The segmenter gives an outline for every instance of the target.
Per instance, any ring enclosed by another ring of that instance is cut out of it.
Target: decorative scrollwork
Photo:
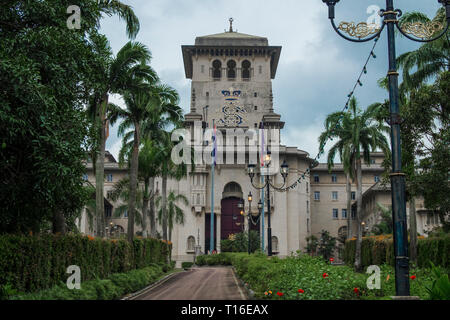
[[[341,22],[338,27],[338,29],[349,34],[350,36],[359,38],[360,39],[368,36],[369,35],[377,33],[380,29],[380,27],[376,24],[368,24],[365,22],[358,23],[356,26],[354,22]]]
[[[441,23],[437,21],[430,21],[432,22],[424,23],[420,22],[408,23],[403,24],[401,28],[402,31],[407,34],[410,34],[418,38],[425,39],[429,39],[435,34],[440,31],[444,29],[444,25]]]

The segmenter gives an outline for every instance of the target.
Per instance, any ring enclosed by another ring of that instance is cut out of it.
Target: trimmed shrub
[[[182,262],[182,265],[181,265],[183,269],[188,269],[192,267],[193,263],[194,262]]]
[[[32,292],[56,286],[65,281],[69,275],[65,271],[70,264],[80,266],[82,283],[89,280],[108,278],[111,274],[127,272],[131,270],[143,268],[155,263],[167,266],[166,271],[171,268],[167,264],[170,255],[171,245],[162,241],[150,238],[134,240],[132,245],[125,240],[105,240],[77,235],[58,236],[58,235],[45,234],[36,236],[12,235],[0,235],[0,287],[8,286],[19,292]]]
[[[430,267],[430,262],[436,265],[446,268],[450,267],[449,255],[450,247],[450,238],[448,235],[447,237],[418,239],[417,252],[418,250],[418,266],[428,268]],[[362,260],[362,266],[366,267],[372,264],[380,265],[385,263],[394,266],[395,262],[393,240],[378,240],[371,238],[363,238],[361,250]],[[347,265],[353,265],[354,263],[356,240],[347,240],[345,244],[344,260]]]
[[[81,283],[81,289],[70,290],[63,282],[51,288],[32,293],[23,294],[10,297],[11,300],[113,300],[121,298],[123,295],[137,291],[156,281],[163,273],[161,265],[153,264],[150,266],[142,269],[130,271],[126,273],[121,273],[113,274],[107,279],[98,279],[86,281]]]

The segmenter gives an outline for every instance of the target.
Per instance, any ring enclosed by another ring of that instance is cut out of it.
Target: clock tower
[[[259,127],[261,121],[267,122],[267,126],[282,128],[284,124],[280,121],[280,116],[273,112],[272,81],[275,77],[280,56],[281,46],[269,46],[268,38],[239,33],[233,30],[231,18],[230,21],[230,30],[223,33],[197,37],[194,45],[182,46],[186,78],[192,79],[191,95],[192,101],[190,113],[186,117],[187,122],[201,119],[206,123],[206,127],[212,128],[213,119],[218,129],[234,128],[251,129]]]
[[[268,196],[255,189],[246,173],[247,165],[259,163],[262,151],[269,146],[272,154],[272,168],[279,168],[283,160],[289,164],[290,172],[289,185],[297,180],[299,172],[305,172],[312,162],[307,153],[294,147],[288,147],[280,145],[280,131],[284,126],[281,116],[274,111],[273,103],[272,82],[275,78],[280,57],[281,46],[270,46],[267,38],[240,33],[234,30],[231,18],[229,30],[221,33],[197,37],[194,45],[183,45],[182,49],[186,79],[191,79],[191,99],[190,112],[185,115],[185,128],[191,131],[191,138],[195,149],[203,149],[203,155],[210,153],[212,148],[210,136],[211,130],[215,124],[217,131],[217,165],[213,167],[210,160],[195,165],[195,169],[189,171],[187,178],[178,183],[178,190],[186,195],[189,200],[189,204],[185,211],[185,224],[174,229],[174,258],[184,261],[192,261],[195,247],[200,247],[203,254],[209,250],[212,242],[215,250],[221,252],[221,240],[227,239],[235,234],[251,229],[259,232],[262,245],[265,249],[270,240],[272,245],[272,251],[281,256],[285,256],[305,246],[304,240],[309,231],[309,211],[308,192],[305,184],[295,189],[278,192],[270,191],[270,212],[266,205]],[[258,215],[258,201],[265,202],[264,213],[255,221],[244,218],[238,206],[252,191],[253,203],[250,209],[246,199],[244,212]],[[273,183],[279,187],[283,182],[281,176],[276,172],[273,177]],[[269,211],[271,218],[272,237],[268,239],[267,229]],[[197,138],[199,128],[203,129],[205,140]],[[259,128],[265,128],[264,140]],[[255,136],[259,145],[253,145]],[[263,140],[264,148],[260,147]]]

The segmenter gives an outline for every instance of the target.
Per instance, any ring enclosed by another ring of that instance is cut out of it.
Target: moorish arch
[[[225,185],[222,195],[221,206],[221,239],[228,239],[229,235],[239,233],[243,231],[244,225],[244,217],[240,213],[241,210],[238,207],[239,202],[243,200],[243,194],[241,186],[235,182],[230,182]]]

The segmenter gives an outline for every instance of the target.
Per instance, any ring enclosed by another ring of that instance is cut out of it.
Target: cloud
[[[140,21],[141,29],[136,39],[151,48],[153,58],[151,63],[163,82],[175,88],[180,94],[181,106],[186,113],[190,109],[190,80],[185,79],[181,45],[194,44],[195,37],[222,32],[229,28],[228,17],[234,17],[233,28],[239,32],[267,37],[271,45],[279,45],[283,47],[276,78],[273,82],[273,89],[275,109],[286,123],[282,138],[288,144],[313,153],[318,152],[317,139],[323,126],[323,121],[327,114],[341,109],[345,104],[347,95],[352,88],[374,42],[362,44],[349,42],[339,37],[334,31],[329,23],[326,6],[321,1],[291,0],[276,1],[260,0],[142,0],[122,1],[132,6]],[[384,33],[376,48],[378,58],[370,62],[367,75],[363,76],[363,87],[358,87],[356,95],[362,108],[387,98],[387,92],[377,87],[377,80],[385,76],[388,68],[386,34]],[[385,1],[371,1],[347,0],[339,3],[336,9],[337,21],[365,21],[369,16],[366,12],[367,7],[374,4],[384,8]],[[117,17],[105,17],[101,23],[101,31],[107,35],[116,54],[127,41],[125,30],[125,23]],[[432,17],[439,7],[437,3],[431,5],[422,0],[396,0],[396,6],[404,11],[419,10]],[[397,46],[397,54],[417,48],[420,44],[398,37]],[[116,125],[111,130],[107,145],[115,157],[119,149],[119,139],[113,135],[117,133]]]

